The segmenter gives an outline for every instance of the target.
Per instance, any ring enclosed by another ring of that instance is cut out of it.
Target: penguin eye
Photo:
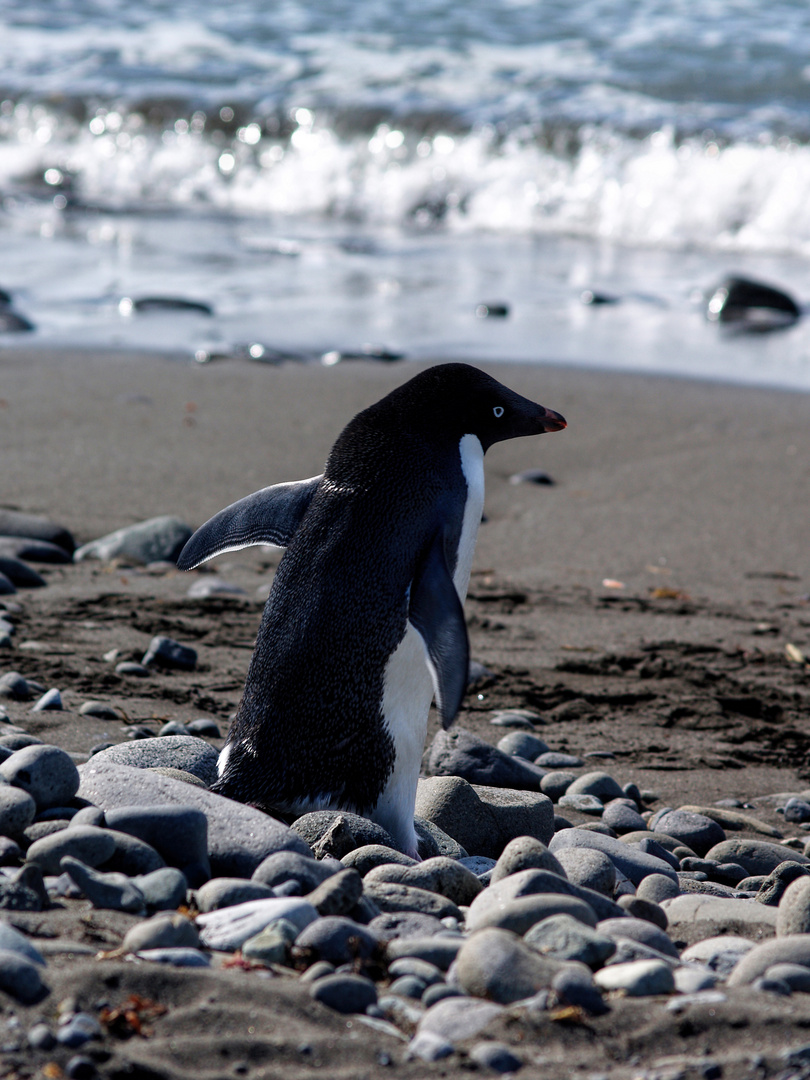
[[[501,406],[495,406],[493,409],[493,413],[496,418],[501,418],[504,414],[504,408]]]

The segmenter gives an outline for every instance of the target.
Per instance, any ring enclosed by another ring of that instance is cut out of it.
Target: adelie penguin
[[[455,719],[467,685],[468,643],[463,607],[484,500],[483,453],[497,441],[561,430],[567,422],[557,413],[520,396],[476,368],[460,363],[430,367],[353,418],[333,445],[323,475],[263,489],[222,510],[192,535],[177,563],[185,571],[225,552],[262,544],[286,548],[266,604],[239,709],[219,759],[216,792],[288,817],[319,809],[345,809],[368,817],[384,827],[404,853],[419,858],[413,806],[433,695],[445,728]]]

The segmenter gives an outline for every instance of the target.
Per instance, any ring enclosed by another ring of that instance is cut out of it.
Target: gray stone
[[[464,939],[460,936],[450,937],[436,936],[395,938],[386,944],[386,955],[391,964],[402,958],[418,959],[442,971],[447,971],[456,957]]]
[[[74,553],[74,560],[97,559],[107,562],[117,559],[144,565],[154,562],[165,561],[174,563],[183,547],[192,534],[192,530],[177,517],[163,516],[147,520],[115,531],[80,547]]]
[[[559,852],[567,848],[592,848],[602,851],[610,857],[614,864],[635,886],[646,876],[652,873],[660,873],[675,880],[675,873],[668,864],[659,859],[640,851],[627,843],[590,830],[572,828],[556,833],[549,845],[551,851],[559,857]]]
[[[810,858],[782,845],[761,841],[738,838],[732,838],[715,845],[706,853],[706,857],[721,863],[730,862],[738,863],[751,875],[768,875],[783,861],[794,861],[804,866],[810,866]]]
[[[638,898],[645,899],[658,904],[667,899],[671,899],[680,894],[680,885],[664,875],[652,874],[644,878],[637,887],[636,894]]]
[[[147,908],[150,912],[176,909],[186,902],[188,887],[187,880],[181,871],[173,867],[164,867],[134,878],[134,883],[143,895]]]
[[[151,766],[150,771],[159,775],[176,779],[188,784],[206,789],[208,785],[198,777],[187,771],[170,767],[160,766]]]
[[[27,701],[34,695],[26,679],[18,672],[11,671],[3,674],[0,678],[0,698],[4,698],[19,701]]]
[[[393,848],[396,846],[392,837],[381,827],[368,819],[349,812],[324,810],[311,812],[301,816],[293,823],[292,828],[309,846],[318,858],[328,854],[339,859],[355,848],[372,844],[379,844]]]
[[[177,721],[169,721],[160,728],[158,732],[158,737],[165,737],[175,735],[190,735],[191,733],[185,725]]]
[[[189,722],[187,726],[189,731],[193,734],[201,737],[203,736],[207,737],[220,738],[221,734],[219,727],[213,719],[202,717]]]
[[[336,973],[318,980],[312,984],[310,992],[313,999],[337,1012],[344,1014],[364,1013],[369,1006],[377,1003],[377,991],[373,982],[363,976],[351,974]]]
[[[757,902],[773,906],[779,905],[789,885],[798,878],[810,876],[810,868],[804,867],[793,861],[786,861],[778,866],[767,876],[758,890],[756,898]]]
[[[219,876],[249,877],[267,856],[284,849],[310,854],[300,837],[284,824],[253,808],[240,804],[209,791],[149,772],[98,760],[101,755],[97,755],[79,769],[81,777],[79,795],[102,808],[107,816],[115,808],[133,806],[152,807],[169,804],[176,806],[189,807],[202,811],[208,822],[208,845],[212,872]]]
[[[306,896],[307,901],[313,905],[321,916],[336,916],[349,915],[364,893],[364,882],[357,870],[351,868],[343,869],[328,877]]]
[[[315,919],[299,933],[295,943],[296,949],[312,961],[325,960],[336,966],[358,960],[368,960],[381,949],[381,940],[372,928],[361,926],[349,918],[338,916],[329,916]]]
[[[26,792],[7,783],[0,783],[0,836],[9,837],[19,837],[33,821],[36,814],[36,804],[33,798]]]
[[[627,916],[623,918],[603,920],[595,928],[601,933],[616,940],[621,937],[628,938],[646,945],[660,953],[675,959],[679,958],[679,951],[672,942],[666,932],[647,920]]]
[[[201,943],[207,948],[220,951],[233,951],[241,947],[244,942],[260,933],[270,923],[281,918],[287,919],[302,930],[318,919],[318,914],[311,904],[300,898],[292,897],[278,897],[250,901],[230,907],[219,909],[199,915],[197,921]]]
[[[754,900],[730,899],[694,894],[680,896],[661,902],[669,923],[668,935],[676,945],[692,945],[701,940],[718,936],[733,935],[757,941],[775,936],[777,909],[758,904]]]
[[[497,744],[497,749],[506,754],[520,757],[530,762],[548,750],[547,745],[535,735],[524,731],[513,731],[501,738]]]
[[[91,716],[97,719],[113,721],[122,719],[121,713],[108,704],[96,701],[87,701],[82,704],[79,709],[79,714],[85,716]]]
[[[192,773],[209,786],[217,779],[217,752],[210,744],[195,736],[165,736],[141,739],[128,743],[118,744],[94,755],[93,765],[97,766],[102,761],[135,768],[144,769],[160,766],[166,766]]]
[[[138,838],[109,828],[105,830],[115,841],[115,849],[112,856],[98,868],[105,870],[123,873],[129,876],[142,876],[163,868],[167,865],[161,855],[150,845]]]
[[[556,770],[546,773],[542,779],[540,784],[541,792],[547,795],[553,802],[557,802],[562,796],[566,794],[567,790],[577,777],[573,772]]]
[[[208,854],[208,823],[204,812],[192,806],[157,805],[148,807],[138,806],[121,806],[110,809],[105,817],[107,828],[122,834],[126,834],[155,849],[168,864],[182,870],[192,885],[198,886],[211,875]]]
[[[414,829],[416,833],[419,853],[422,859],[443,856],[458,860],[468,856],[466,849],[432,822],[414,815]]]
[[[441,1060],[451,1055],[454,1051],[453,1045],[441,1036],[431,1031],[423,1031],[416,1034],[410,1041],[406,1054],[407,1060],[416,1058],[428,1062]]]
[[[790,935],[810,933],[810,876],[804,874],[791,882],[786,888],[778,906],[776,924],[776,933],[778,937],[784,937]]]
[[[440,729],[435,736],[427,754],[426,772],[431,776],[458,776],[476,785],[538,791],[543,770],[529,762],[502,751],[462,728]]]
[[[210,967],[212,958],[195,948],[178,946],[139,950],[136,954],[139,959],[155,963],[167,964],[176,967]]]
[[[789,987],[792,992],[810,993],[810,967],[792,963],[778,963],[767,969],[764,976],[765,979],[783,982]]]
[[[49,907],[49,900],[41,869],[33,863],[25,863],[19,870],[12,872],[9,877],[0,876],[0,910],[41,911]]]
[[[25,791],[35,800],[38,810],[65,805],[71,801],[79,788],[79,775],[75,764],[66,752],[54,746],[41,744],[27,746],[18,750],[0,764],[0,778],[5,779],[8,783]]]
[[[439,919],[451,916],[462,922],[463,916],[457,905],[448,899],[433,892],[401,884],[382,881],[369,881],[368,874],[363,882],[364,886],[364,894],[376,904],[382,912],[414,912],[431,915]]]
[[[278,919],[264,928],[260,933],[244,942],[242,946],[242,954],[244,958],[268,964],[286,964],[293,944],[299,932],[294,924],[285,919]],[[329,974],[333,970],[330,964]]]
[[[139,953],[143,951],[160,948],[196,948],[200,941],[198,932],[193,922],[180,913],[161,913],[137,923],[128,930],[123,939],[121,947],[124,953]]]
[[[293,880],[299,883],[302,893],[308,893],[317,887],[320,883],[336,873],[338,868],[333,859],[318,861],[297,851],[279,851],[267,857],[253,872],[252,880],[272,887],[280,886],[285,882]]]
[[[633,997],[646,997],[673,993],[675,989],[675,981],[671,967],[663,961],[651,959],[611,965],[596,972],[594,978],[597,985],[605,991],[622,991],[625,995]]]
[[[417,786],[416,809],[417,815],[433,822],[457,841],[469,852],[497,857],[504,845],[500,843],[500,833],[491,810],[483,805],[474,788],[465,780],[455,777],[432,777],[427,779],[420,779]]]
[[[43,745],[43,741],[35,736],[14,729],[8,734],[0,736],[0,745],[5,749],[16,751],[25,747],[37,745]],[[5,760],[9,760],[6,756]]]
[[[5,921],[0,920],[0,950],[16,953],[29,961],[42,967],[46,966],[46,962],[39,950],[33,945],[27,937]]]
[[[383,865],[369,871],[364,878],[366,887],[373,882],[394,882],[439,894],[449,899],[456,905],[469,905],[482,890],[483,886],[476,876],[457,861],[443,857],[437,857],[412,866]]]
[[[470,1050],[469,1054],[471,1061],[480,1068],[503,1074],[513,1074],[523,1067],[523,1062],[508,1045],[498,1042],[486,1041],[475,1044]]]
[[[102,873],[91,868],[72,856],[64,855],[61,861],[61,870],[69,876],[95,908],[138,913],[145,911],[146,906],[144,896],[132,880],[122,873]]]
[[[593,980],[592,973],[585,967],[578,963],[571,963],[558,972],[552,981],[552,989],[559,1004],[574,1006],[593,1016],[602,1015],[610,1010]]]
[[[43,516],[10,509],[0,509],[0,536],[20,538],[29,541],[42,541],[60,548],[69,556],[75,551],[75,542],[68,529]]]
[[[46,1023],[42,1022],[33,1025],[27,1032],[27,1039],[30,1049],[48,1051],[53,1049],[56,1044],[56,1039],[51,1030]]]
[[[531,996],[539,990],[549,986],[562,965],[557,961],[540,955],[522,942],[520,938],[506,930],[495,928],[486,928],[472,934],[459,951],[455,966],[455,978],[459,987],[472,996],[506,1004]]]
[[[507,710],[499,710],[493,713],[490,719],[492,725],[500,727],[510,727],[527,730],[534,731],[535,725],[542,722],[540,715],[532,710],[522,709],[511,709]]]
[[[618,799],[607,802],[602,815],[602,821],[620,835],[645,828],[644,820],[635,808],[628,805],[627,800]]]
[[[785,821],[791,823],[801,823],[810,821],[810,803],[798,798],[791,798],[785,803],[784,812]]]
[[[421,998],[421,1003],[427,1010],[441,1000],[453,997],[462,997],[464,996],[462,991],[445,983],[437,983],[432,986],[428,986]]]
[[[393,960],[389,965],[388,976],[392,979],[397,979],[403,976],[411,976],[419,979],[425,988],[444,981],[443,973],[439,968],[427,961],[413,957],[404,957]]]
[[[717,822],[706,816],[681,809],[673,809],[665,808],[655,814],[648,824],[650,830],[667,834],[685,844],[700,855],[705,855],[710,849],[723,842],[726,838],[725,832]]]
[[[60,831],[35,841],[29,848],[26,856],[28,861],[39,866],[44,874],[60,874],[61,859],[66,856],[71,856],[81,861],[84,865],[95,868],[100,866],[113,856],[116,847],[115,838],[108,830],[88,825],[77,825]]]
[[[593,795],[603,803],[616,798],[624,798],[624,792],[616,780],[608,774],[602,771],[591,771],[577,777],[567,790],[568,795],[584,794]]]
[[[810,934],[794,934],[787,937],[779,937],[758,945],[741,958],[728,977],[727,984],[730,987],[750,985],[764,974],[772,966],[783,963],[790,963],[810,968]]]
[[[723,980],[727,977],[742,957],[756,947],[755,942],[735,935],[724,935],[704,939],[682,951],[681,960],[686,964],[698,963],[710,970]]]
[[[31,709],[32,712],[53,711],[62,711],[64,707],[60,691],[56,688],[51,688],[37,700]]]
[[[557,853],[557,857],[566,877],[574,884],[591,889],[613,899],[617,878],[616,868],[610,857],[602,851],[592,848],[561,848]]]
[[[413,975],[404,975],[394,979],[388,989],[388,994],[412,999],[419,1002],[427,988],[427,984],[421,979]]]
[[[381,913],[368,922],[368,929],[377,934],[381,941],[389,942],[394,939],[420,938],[442,933],[446,928],[441,920],[435,916],[416,912],[393,912]]]
[[[133,676],[139,678],[146,678],[150,676],[150,670],[143,665],[139,663],[131,661],[122,661],[115,666],[115,674]],[[134,734],[138,729],[133,727],[128,733],[128,737],[135,738],[151,737],[151,732],[147,735],[138,736]]]
[[[698,993],[712,989],[717,985],[718,979],[716,975],[707,968],[695,965],[683,965],[673,970],[676,991],[680,994],[686,995]]]
[[[616,900],[628,916],[646,921],[656,926],[665,932],[669,926],[666,914],[659,904],[636,896],[622,895]]]
[[[548,751],[540,754],[535,760],[535,764],[543,768],[555,770],[565,770],[573,768],[581,768],[584,764],[584,760],[578,756],[565,753]]]
[[[491,907],[485,913],[476,913],[474,921],[474,929],[478,930],[488,927],[498,927],[523,936],[537,923],[557,914],[565,914],[591,927],[596,926],[596,917],[591,907],[584,901],[576,897],[562,893],[539,893],[516,898]]]
[[[505,1012],[503,1006],[469,997],[457,997],[438,1002],[427,1010],[418,1023],[419,1034],[430,1032],[443,1038],[451,1045],[474,1037]]]
[[[78,1048],[93,1040],[100,1040],[104,1035],[99,1021],[88,1013],[78,1012],[68,1018],[66,1023],[60,1025],[56,1037],[58,1044],[73,1049]]]
[[[551,956],[559,960],[582,962],[594,971],[600,968],[616,952],[616,945],[613,939],[568,914],[560,913],[546,918],[532,926],[524,936],[524,942],[543,955]]]
[[[416,860],[394,849],[378,844],[371,844],[354,849],[341,858],[341,862],[346,868],[351,867],[355,869],[364,877],[368,872],[376,867],[395,864],[404,867],[418,866]]]
[[[190,671],[196,669],[198,655],[195,649],[182,644],[171,638],[160,635],[153,637],[141,661],[146,668],[151,666],[169,670],[175,670]]]
[[[276,895],[271,887],[257,882],[238,878],[220,878],[211,879],[197,889],[195,894],[197,907],[200,912],[208,912],[255,900],[272,898]]]
[[[546,844],[532,836],[517,836],[505,846],[492,871],[490,883],[494,884],[512,874],[525,869],[544,869],[565,877],[566,873],[560,862],[549,850]]]
[[[604,808],[603,804],[597,797],[590,794],[573,794],[569,792],[559,798],[558,803],[560,809],[567,810],[573,810],[582,813],[600,816],[603,812]]]
[[[468,930],[472,931],[485,924],[508,904],[521,898],[545,894],[573,897],[584,902],[592,909],[597,919],[623,917],[622,909],[611,900],[594,891],[580,887],[553,873],[545,870],[526,870],[515,873],[491,886],[478,896],[470,906],[466,922]]]

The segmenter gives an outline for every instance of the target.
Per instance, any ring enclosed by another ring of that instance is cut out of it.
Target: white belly
[[[395,749],[394,771],[370,817],[388,831],[402,850],[414,857],[418,857],[417,840],[413,825],[416,790],[427,731],[428,714],[434,691],[433,683],[427,664],[424,643],[417,631],[408,623],[405,636],[389,659],[385,673],[382,712]],[[462,603],[465,598],[472,566],[476,538],[483,511],[484,495],[483,451],[479,438],[465,434],[460,443],[461,464],[468,490],[453,581]]]

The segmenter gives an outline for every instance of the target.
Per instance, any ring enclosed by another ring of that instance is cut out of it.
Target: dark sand
[[[565,414],[570,426],[564,433],[494,446],[487,457],[487,500],[467,606],[473,656],[492,672],[470,692],[457,722],[493,742],[504,732],[488,725],[493,708],[532,707],[545,718],[538,732],[554,749],[611,751],[608,772],[660,795],[655,807],[802,790],[810,786],[810,674],[785,655],[788,642],[810,655],[810,558],[807,543],[809,395],[562,368],[496,365],[487,370],[519,391]],[[0,350],[1,505],[47,515],[71,529],[80,543],[141,519],[172,512],[196,526],[224,505],[261,486],[320,473],[328,449],[347,419],[414,373],[414,365],[269,368],[232,362],[200,367],[157,357],[41,354]],[[261,610],[256,591],[266,588],[280,553],[259,549],[217,559],[216,574],[246,590],[243,599],[188,600],[193,575],[90,564],[41,568],[49,587],[20,593],[14,649],[0,658],[0,671],[14,670],[62,691],[67,712],[31,715],[29,705],[9,703],[10,720],[67,750],[82,753],[101,740],[121,741],[129,724],[212,716],[224,727],[238,700]],[[50,999],[26,1010],[0,1001],[5,1016],[53,1016],[59,1000],[72,993],[90,1010],[103,1000],[117,1006],[132,992],[166,1005],[149,1038],[107,1039],[97,1052],[104,1076],[225,1077],[241,1062],[252,1077],[370,1076],[379,1072],[379,1053],[390,1055],[397,1076],[468,1075],[458,1056],[432,1065],[403,1061],[404,1043],[316,1006],[293,978],[240,971],[171,971],[151,965],[92,960],[93,950],[114,948],[132,917],[89,911],[85,902],[70,902],[63,913],[7,916],[37,937],[57,934],[86,946],[88,957],[54,955],[49,966]],[[727,1077],[778,1075],[778,1050],[810,1041],[810,1000],[763,995],[755,1022],[736,1000],[682,1020],[657,1000],[617,1002],[608,1016],[585,1022],[499,1020],[490,1033],[514,1044],[527,1061],[526,1076],[699,1076],[708,1052]],[[118,659],[139,659],[155,632],[197,647],[201,663],[194,674],[167,673],[136,681],[117,676],[103,654],[118,648]],[[122,724],[78,716],[78,707],[92,697],[120,707]],[[0,1076],[34,1076],[41,1061],[6,1053]],[[511,485],[511,473],[541,467],[555,480],[554,486]],[[786,835],[807,836],[760,804],[756,814]],[[756,1053],[775,1064],[763,1073],[750,1064]]]

